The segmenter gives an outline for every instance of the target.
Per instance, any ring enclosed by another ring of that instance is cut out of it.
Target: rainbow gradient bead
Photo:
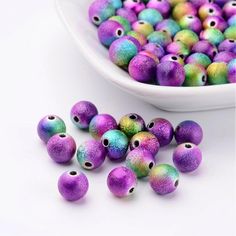
[[[182,42],[180,41],[177,41],[173,42],[167,45],[166,50],[167,53],[171,54],[175,54],[179,56],[183,59],[188,55],[189,55],[190,51],[189,52],[189,47]]]
[[[54,135],[58,133],[62,133],[66,132],[66,127],[64,121],[59,117],[55,115],[47,115],[40,120],[37,127],[37,132],[40,139],[45,143],[47,143],[50,138]]]
[[[186,29],[179,31],[174,37],[174,41],[180,41],[186,45],[190,48],[199,41],[198,35],[194,32],[191,30]]]
[[[207,80],[206,70],[201,65],[197,64],[185,64],[184,68],[185,72],[185,80],[183,85],[186,86],[202,86],[206,84]]]
[[[213,63],[209,65],[207,69],[208,83],[212,85],[223,84],[227,83],[227,64],[223,62],[213,62]]]
[[[179,63],[180,65],[184,65],[184,61],[183,60],[180,56],[173,54],[168,54],[164,56],[163,56],[160,61],[162,63],[169,61]]]
[[[227,70],[227,76],[229,83],[236,83],[236,58],[232,60],[228,63],[227,68],[228,72]]]
[[[147,38],[149,43],[153,43],[158,44],[162,46],[164,48],[169,44],[172,42],[171,35],[170,37],[169,33],[162,31],[155,31],[150,34],[149,34]]]
[[[211,64],[211,60],[206,54],[202,53],[194,53],[192,54],[188,57],[187,58],[185,62],[187,63],[185,64],[196,64],[200,65],[205,68],[206,68]]]
[[[209,41],[211,43],[217,46],[218,45],[225,39],[224,34],[219,30],[215,28],[208,28],[206,29],[200,33],[200,39]]]
[[[142,117],[135,113],[129,113],[121,118],[118,125],[119,129],[129,138],[130,138],[137,133],[141,131],[145,130],[145,122]]]
[[[161,45],[152,43],[148,43],[143,46],[143,50],[144,50],[151,53],[158,58],[162,58],[165,54],[165,51]]]
[[[218,47],[219,52],[224,51],[226,51],[236,53],[236,40],[232,39],[224,39],[226,40],[222,41]]]
[[[143,10],[144,8],[145,10],[145,4],[140,0],[124,0],[123,2],[123,6],[128,9],[131,9],[132,10],[137,14]]]
[[[142,178],[148,176],[149,173],[152,168],[155,164],[155,158],[151,152],[145,149],[139,148],[137,148],[129,152],[126,158],[126,166],[129,168],[136,174],[137,178]]]
[[[170,2],[171,7],[173,7],[179,3],[184,3],[188,1],[186,0],[168,0],[169,4]]]
[[[121,25],[122,25],[124,30],[125,30],[125,33],[129,32],[131,29],[131,25],[129,21],[125,18],[121,16],[115,15],[117,16],[113,16],[109,18],[109,20],[117,22]]]
[[[236,40],[236,25],[233,25],[229,27],[224,31],[224,34],[225,38],[229,39],[233,39]]]
[[[121,8],[117,10],[116,14],[119,16],[121,16],[129,21],[130,23],[131,24],[138,20],[138,19],[135,12],[133,10],[125,8]]]
[[[218,52],[216,46],[208,41],[206,40],[201,40],[197,42],[197,43],[193,45],[192,49],[191,49],[193,53],[201,53],[205,54],[211,58],[213,58],[217,53]]]
[[[118,9],[122,7],[122,0],[108,0],[108,2],[110,2],[114,8],[115,9],[117,10]]]
[[[169,15],[171,8],[169,2],[166,0],[156,1],[158,0],[149,0],[146,6],[147,8],[154,9],[159,11],[163,17],[167,18]]]
[[[197,9],[203,5],[207,3],[211,2],[211,0],[190,0],[190,1]]]
[[[172,38],[177,32],[181,30],[181,29],[178,23],[172,19],[164,19],[163,21],[159,22],[156,26],[156,31],[163,31],[169,33]]]
[[[217,53],[213,60],[215,62],[222,62],[229,63],[229,61],[230,61],[235,58],[236,58],[236,54],[232,52],[225,51],[221,51],[223,52],[219,52],[218,55]]]
[[[212,3],[207,3],[205,4],[204,4],[199,8],[198,13],[199,16],[202,21],[206,19],[209,16],[222,16],[222,11],[220,7],[216,4]]]
[[[236,2],[233,0],[234,1],[230,1],[226,2],[224,6],[223,7],[223,13],[226,18],[230,18],[232,15],[236,14]]]
[[[152,25],[154,26],[158,23],[163,20],[163,18],[159,11],[158,11],[155,9],[147,8],[143,10],[139,13],[138,18],[140,20],[142,20],[148,22]]]
[[[229,26],[233,26],[234,25],[235,27],[236,23],[236,12],[235,14],[231,16],[228,20],[229,21],[227,21]]]
[[[197,16],[191,15],[185,15],[179,20],[179,24],[182,29],[189,29],[195,32],[195,33],[199,33],[202,29],[202,24],[200,20]]]
[[[225,20],[222,17],[218,16],[209,16],[203,21],[203,25],[204,29],[211,28],[215,28],[221,31],[223,31],[227,28],[227,24]]]
[[[140,33],[139,33],[135,31],[129,31],[127,34],[127,35],[132,37],[136,39],[140,44],[142,46],[146,45],[147,41],[146,37]]]
[[[137,32],[142,34],[146,37],[151,34],[154,30],[153,26],[148,22],[143,20],[139,20],[135,22],[132,25],[132,29]]]
[[[177,170],[172,166],[167,164],[159,164],[161,165],[154,166],[150,172],[149,177],[149,182],[151,187],[157,194],[161,195],[165,195],[170,193],[176,190],[176,189],[179,184],[179,174]]]
[[[189,2],[184,2],[186,3],[179,3],[173,8],[172,13],[173,18],[177,21],[178,21],[185,15],[196,15],[197,13],[197,11],[193,4]]]

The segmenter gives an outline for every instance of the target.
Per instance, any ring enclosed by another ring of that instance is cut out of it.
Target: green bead
[[[236,41],[236,25],[233,25],[229,27],[224,31],[224,36],[228,39],[235,39]]]
[[[196,64],[187,64],[184,66],[185,74],[185,80],[183,85],[186,86],[202,86],[206,84],[207,78],[205,69],[201,66]]]
[[[129,21],[123,17],[121,16],[113,16],[108,19],[111,20],[115,21],[119,23],[124,27],[125,31],[125,33],[129,32],[131,30],[131,26]]]
[[[154,26],[155,25],[159,22],[163,20],[163,18],[159,11],[158,11],[155,9],[148,8],[143,10],[139,13],[138,18],[139,20],[143,20],[148,22]]]
[[[205,68],[206,68],[211,64],[211,60],[210,59],[206,54],[202,53],[193,53],[193,54],[189,56],[186,60],[186,63],[189,64],[198,64],[204,67]]]
[[[220,84],[224,84],[227,83],[227,64],[223,62],[215,62],[211,64],[210,64],[207,69],[208,80],[209,84],[214,85]]]
[[[189,47],[191,47],[196,43],[197,43],[199,39],[197,34],[191,30],[186,29],[179,31],[174,37],[174,41],[180,41],[182,42]]]
[[[219,45],[224,39],[225,38],[223,33],[219,30],[215,28],[208,28],[201,32],[201,36],[200,34],[201,39],[207,40],[211,43],[215,45]]]

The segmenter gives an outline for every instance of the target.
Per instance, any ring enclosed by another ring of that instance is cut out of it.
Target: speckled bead
[[[143,10],[139,13],[138,18],[140,20],[142,20],[148,22],[152,25],[154,26],[159,22],[163,20],[163,18],[159,11],[158,11],[154,9],[148,8]]]
[[[164,19],[163,21],[159,22],[156,26],[156,31],[163,31],[169,33],[172,38],[177,32],[181,30],[181,29],[177,22],[172,19]]]
[[[168,1],[166,0],[156,1],[158,0],[149,0],[146,6],[148,8],[155,9],[159,11],[164,18],[167,18],[169,15],[171,8],[171,7]]]
[[[147,43],[147,44],[143,46],[143,50],[147,51],[151,53],[156,56],[156,57],[160,59],[161,58],[165,55],[165,51],[161,45],[152,43]]]
[[[202,24],[200,20],[197,16],[191,15],[185,15],[179,20],[179,24],[182,29],[189,29],[195,32],[195,33],[199,33],[202,29]]]
[[[203,131],[201,127],[197,122],[190,120],[185,120],[177,125],[174,136],[177,143],[178,144],[189,142],[194,144],[196,145],[200,144],[203,138]]]
[[[133,193],[136,187],[137,183],[137,178],[134,172],[128,168],[123,166],[121,167],[117,167],[112,170],[109,174],[107,178],[107,185],[111,193],[120,198],[125,197]]]
[[[183,85],[186,86],[201,86],[205,85],[207,81],[207,77],[205,68],[198,64],[187,64],[184,66],[185,74],[185,80]]]
[[[203,21],[203,25],[204,29],[211,28],[215,28],[221,31],[224,31],[227,27],[227,23],[222,17],[218,16],[209,16]]]
[[[155,164],[155,158],[151,152],[145,149],[139,148],[137,148],[129,152],[126,158],[126,166],[129,168],[136,174],[137,178],[142,178],[148,176],[149,173],[152,168]]]
[[[70,112],[70,117],[74,125],[78,128],[83,129],[87,129],[89,126],[89,124],[93,117],[97,115],[98,113],[98,111],[95,105],[92,103],[88,101],[79,101],[73,106]]]
[[[190,52],[188,46],[183,43],[184,42],[178,41],[177,41],[170,43],[166,48],[166,52],[170,54],[175,54],[179,56],[183,59],[188,55],[189,55]]]
[[[159,60],[157,56],[149,51],[143,50],[144,51],[140,51],[139,54],[140,55],[142,55],[150,58],[154,60],[157,65],[159,62]]]
[[[129,35],[125,35],[127,36],[121,37],[125,40],[129,40],[134,43],[137,48],[137,49],[139,53],[142,49],[142,47],[138,40],[134,37]]]
[[[161,165],[154,166],[150,172],[149,177],[149,182],[151,187],[157,194],[161,195],[165,195],[175,191],[179,183],[179,174],[177,170],[172,166],[167,164],[159,164]]]
[[[118,9],[122,7],[122,0],[108,0],[108,2],[110,2],[114,8],[115,9],[117,10]]]
[[[101,141],[102,145],[106,148],[107,152],[107,155],[110,160],[116,161],[123,160],[125,157],[128,147],[128,139],[127,137],[122,131],[118,130],[110,130],[103,134]]]
[[[198,168],[202,160],[202,154],[200,149],[199,148],[199,147],[192,143],[184,143],[179,145],[178,145],[173,154],[173,162],[176,168],[181,172],[185,173],[192,172]]]
[[[91,139],[84,142],[78,147],[77,154],[77,160],[82,167],[89,170],[95,169],[99,167],[104,163],[106,155],[106,150],[102,144],[100,143],[102,142],[95,140]]]
[[[125,31],[125,33],[129,32],[131,29],[131,25],[129,21],[125,18],[121,16],[115,15],[117,16],[113,16],[110,18],[108,19],[116,22],[117,22],[122,25]]]
[[[128,67],[128,71],[131,77],[135,80],[139,82],[146,83],[154,80],[156,76],[155,74],[156,70],[156,64],[155,60],[148,56],[140,54],[138,54],[131,60]]]
[[[188,1],[186,0],[166,0],[170,3],[171,7],[173,7],[179,3],[183,3]]]
[[[213,62],[213,63],[209,65],[207,69],[208,83],[212,85],[223,84],[227,83],[227,64],[223,62]]]
[[[211,64],[211,60],[206,54],[200,53],[194,53],[192,54],[188,57],[187,58],[185,62],[187,63],[185,64],[196,64],[200,65],[205,68],[206,68]]]
[[[184,65],[184,61],[183,60],[180,56],[173,54],[168,54],[164,56],[163,56],[160,61],[162,63],[169,61],[179,63],[180,65]]]
[[[236,83],[236,58],[232,60],[228,63],[227,68],[227,74],[228,82],[231,83]]]
[[[172,13],[173,18],[178,21],[185,15],[196,15],[197,13],[197,11],[193,4],[189,2],[184,2],[186,3],[179,3],[173,8]]]
[[[56,134],[50,138],[47,144],[47,151],[49,155],[55,162],[60,163],[66,163],[70,161],[73,157],[76,151],[76,144],[73,138],[69,135],[65,133],[58,133],[60,134]]]
[[[146,37],[142,34],[135,31],[129,31],[127,34],[127,35],[132,37],[136,39],[140,44],[142,46],[146,45],[147,41]]]
[[[66,132],[66,127],[64,121],[59,117],[55,115],[50,115],[43,117],[39,122],[37,128],[38,135],[41,140],[46,143],[47,143],[50,138],[54,135],[58,133],[61,133]]]
[[[212,0],[189,0],[197,9],[201,6],[205,4],[213,1],[214,0],[210,1]]]
[[[63,198],[69,201],[76,201],[84,197],[86,194],[88,190],[89,184],[87,177],[82,172],[74,171],[66,171],[68,172],[64,172],[59,178],[58,183],[58,189]]]
[[[229,39],[233,39],[236,40],[236,25],[233,25],[229,27],[224,31],[224,34],[225,38]]]
[[[93,138],[97,139],[101,138],[103,134],[109,130],[115,129],[117,128],[117,124],[116,121],[111,115],[107,114],[98,114],[92,119],[89,125],[89,132]]]
[[[222,62],[229,63],[229,61],[230,61],[235,58],[236,58],[236,54],[232,52],[222,51],[223,52],[219,52],[218,55],[217,53],[213,60],[215,62]]]
[[[205,54],[211,58],[213,58],[217,53],[217,49],[215,45],[211,43],[206,40],[201,40],[197,42],[197,43],[193,45],[192,50],[193,53],[201,53]]]
[[[209,16],[222,16],[222,11],[220,7],[216,4],[212,3],[207,3],[203,5],[199,8],[198,13],[199,16],[202,21],[206,19]]]
[[[138,19],[134,11],[130,9],[125,8],[121,8],[117,10],[116,14],[119,16],[121,16],[129,21],[130,23],[131,24],[138,20]]]
[[[172,124],[167,120],[163,118],[154,118],[156,119],[152,119],[147,125],[147,130],[156,136],[160,145],[160,147],[162,147],[168,145],[172,141],[174,133],[174,130]]]
[[[186,45],[191,48],[193,45],[197,43],[199,39],[197,34],[191,30],[186,29],[179,31],[174,37],[174,41],[180,41],[184,43]]]
[[[230,52],[236,53],[236,40],[232,39],[226,39],[220,43],[218,47],[219,52],[227,51]]]
[[[109,1],[105,0],[96,0],[90,5],[88,13],[89,15],[89,20],[94,24],[98,26],[99,25],[106,20],[112,16],[115,15],[115,9],[111,3]]]
[[[223,13],[226,18],[230,18],[232,15],[236,14],[236,1],[234,0],[232,1],[230,1],[226,2],[224,6],[223,7]]]
[[[155,31],[151,33],[147,38],[149,43],[153,43],[158,44],[162,46],[164,48],[169,44],[172,42],[171,35],[170,37],[169,33],[161,31]]]
[[[144,8],[145,10],[145,5],[142,1],[138,0],[135,1],[131,0],[125,0],[124,2],[123,0],[123,5],[125,8],[133,10],[136,14],[137,14],[143,10]]]
[[[161,63],[157,65],[157,69],[156,80],[159,85],[166,86],[180,86],[183,84],[185,77],[184,69],[183,66],[176,62],[172,62],[170,61],[168,62],[161,62]]]
[[[143,20],[139,20],[139,21],[134,22],[132,25],[133,30],[144,35],[146,37],[151,34],[154,30],[153,26],[148,22]]]
[[[225,37],[224,38],[224,34],[219,30],[214,28],[209,28],[207,29],[206,29],[200,33],[200,39],[204,40],[208,40],[211,43],[217,46],[218,45],[223,41]]]
[[[233,26],[234,25],[235,27],[236,23],[236,14],[232,15],[228,20],[229,21],[227,21],[229,26]]]
[[[130,141],[130,149],[132,150],[139,147],[140,148],[149,150],[154,156],[158,153],[160,146],[160,145],[156,137],[156,136],[149,132],[143,131],[141,131],[133,136]]]

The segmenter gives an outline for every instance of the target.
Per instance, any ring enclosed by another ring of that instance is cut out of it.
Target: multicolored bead
[[[147,41],[146,37],[142,34],[135,31],[129,31],[127,34],[127,35],[132,37],[136,39],[140,44],[142,46],[146,45]]]
[[[152,25],[154,26],[158,23],[163,20],[163,18],[159,11],[158,11],[155,9],[147,8],[143,10],[139,13],[138,18],[140,20],[148,22]]]
[[[227,64],[223,62],[213,62],[213,63],[209,65],[207,69],[208,83],[211,85],[223,84],[227,83]]]
[[[174,36],[174,41],[180,41],[182,42],[190,48],[195,44],[197,43],[199,39],[197,34],[191,30],[185,29],[180,31]]]
[[[132,25],[133,30],[144,35],[146,37],[151,34],[154,30],[153,26],[148,22],[143,20],[139,20],[135,22]]]
[[[129,21],[125,18],[121,16],[115,15],[117,16],[113,16],[109,18],[109,20],[117,22],[121,25],[122,25],[124,30],[125,30],[125,33],[129,32],[131,29],[131,25]]]
[[[180,41],[176,41],[171,43],[166,47],[166,52],[168,52],[170,54],[175,54],[179,56],[183,59],[188,55],[189,55],[190,51],[189,52],[189,47],[182,42]]]
[[[211,64],[211,60],[206,54],[202,53],[194,53],[192,54],[188,57],[187,58],[185,62],[187,63],[185,64],[197,64],[203,66],[205,68],[206,68]]]
[[[165,51],[161,45],[152,43],[148,43],[143,46],[143,50],[147,51],[151,53],[158,58],[162,58],[165,54]]]
[[[219,52],[218,55],[217,53],[213,60],[215,62],[222,62],[229,63],[229,61],[230,61],[235,58],[236,58],[236,54],[232,52],[222,51],[223,52]]]
[[[236,4],[235,0],[230,1],[226,2],[224,6],[223,7],[223,13],[226,18],[230,18],[232,15],[236,14]]]
[[[199,8],[198,13],[199,16],[202,21],[204,20],[209,16],[220,16],[222,15],[222,11],[220,7],[216,4],[212,3],[207,3],[203,5]]]
[[[121,8],[117,10],[116,14],[119,16],[121,16],[129,21],[130,23],[131,24],[138,20],[138,19],[134,11],[130,9],[125,8]]]
[[[169,44],[172,42],[171,35],[170,37],[169,33],[162,31],[155,31],[150,34],[149,34],[147,38],[149,43],[153,43],[158,44],[162,46],[164,48]]]
[[[218,45],[225,39],[223,38],[225,38],[223,33],[219,30],[215,28],[208,28],[206,29],[200,33],[200,39],[209,41],[211,43],[217,46]]]
[[[236,23],[236,12],[235,14],[231,16],[228,20],[229,21],[227,21],[229,26],[233,26],[234,25],[235,27]]]
[[[171,8],[169,2],[166,0],[156,1],[158,0],[149,0],[146,6],[148,8],[155,9],[159,11],[164,18],[167,18],[169,15]]]
[[[202,29],[202,24],[200,20],[197,16],[191,15],[185,15],[179,20],[179,24],[182,29],[189,29],[195,32],[195,33],[199,33]]]
[[[144,8],[145,10],[145,4],[140,0],[124,0],[123,3],[123,4],[125,8],[133,10],[136,14],[137,14],[143,10]]]
[[[160,61],[162,63],[169,61],[179,63],[180,65],[184,65],[184,61],[183,60],[180,56],[173,54],[168,54],[164,56],[163,56]]]
[[[164,19],[163,21],[159,22],[156,26],[156,31],[163,31],[169,33],[172,38],[177,32],[181,30],[181,29],[178,23],[172,19]]]
[[[199,41],[195,44],[193,45],[192,49],[191,49],[193,53],[201,53],[205,54],[211,58],[213,58],[217,53],[217,49],[215,45],[211,43],[206,40],[201,40]]]
[[[232,60],[228,63],[227,68],[228,69],[227,76],[229,83],[236,83],[236,58]]]
[[[236,25],[233,25],[229,27],[224,31],[224,35],[226,39],[232,39],[236,40]]]
[[[183,3],[179,3],[173,8],[172,13],[173,18],[178,21],[185,15],[196,15],[197,13],[197,11],[193,4],[189,2],[185,2]]]
[[[116,10],[122,7],[122,0],[108,0],[108,3],[109,1]]]
[[[218,47],[218,49],[221,53],[221,51],[226,51],[236,53],[236,40],[232,39],[224,39],[226,40],[222,41]]]
[[[218,16],[209,16],[203,21],[203,25],[204,29],[211,28],[215,28],[221,31],[223,31],[227,28],[227,24],[225,20],[222,17]]]

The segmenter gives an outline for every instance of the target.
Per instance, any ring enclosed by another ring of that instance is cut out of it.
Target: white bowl
[[[208,110],[213,109],[234,107],[236,103],[235,99],[236,89],[236,84],[228,84],[211,86],[197,87],[173,87],[144,84],[134,81],[126,72],[119,68],[110,61],[108,55],[108,51],[99,42],[97,36],[97,29],[88,20],[88,8],[91,1],[83,0],[56,0],[56,4],[58,12],[66,27],[74,39],[78,46],[78,47],[88,61],[104,78],[126,91],[156,106],[161,109],[171,111],[189,111]]]

